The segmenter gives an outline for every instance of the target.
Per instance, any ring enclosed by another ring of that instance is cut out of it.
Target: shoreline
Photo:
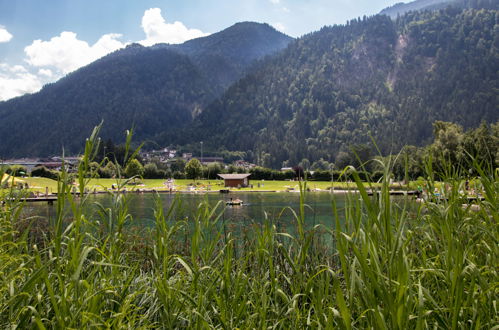
[[[149,194],[153,193],[164,194],[227,194],[250,193],[300,193],[300,190],[222,190],[199,190],[165,190],[145,189],[123,190],[121,191],[109,189],[107,190],[92,191],[85,194],[90,195],[98,195],[118,192],[128,194]],[[356,189],[331,189],[327,190],[310,190],[306,193],[324,193],[337,194],[360,193],[360,190]],[[416,195],[420,192],[413,190],[389,190],[390,195],[397,196]],[[369,195],[373,195],[380,192],[379,190],[369,190],[365,192]],[[57,196],[59,193],[53,193],[46,195],[41,193],[38,197],[51,196]],[[80,195],[80,192],[74,192],[73,195]]]

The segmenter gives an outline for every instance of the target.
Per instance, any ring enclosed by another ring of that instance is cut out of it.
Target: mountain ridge
[[[354,20],[343,26],[327,27],[297,40],[262,66],[229,88],[223,97],[208,107],[196,120],[188,133],[161,136],[160,141],[195,145],[197,141],[204,141],[205,150],[216,150],[221,146],[231,150],[245,151],[257,163],[279,168],[285,160],[295,165],[304,159],[314,161],[323,158],[333,163],[338,152],[347,151],[350,145],[371,143],[371,134],[383,153],[399,150],[405,144],[422,145],[431,139],[433,121],[438,120],[456,121],[466,127],[477,127],[482,120],[493,123],[498,119],[494,89],[499,84],[497,74],[499,66],[496,11],[450,8],[433,12],[412,12],[394,21],[383,15]]]
[[[243,76],[248,66],[260,56],[269,55],[286,46],[293,39],[265,24],[247,22],[234,25],[218,33],[186,42],[187,46],[179,45],[157,45],[149,47],[133,44],[105,56],[61,78],[58,82],[46,85],[40,92],[20,97],[0,103],[0,141],[0,157],[59,154],[63,146],[69,154],[81,151],[81,143],[94,126],[104,120],[103,137],[120,141],[126,129],[134,125],[137,139],[148,139],[161,131],[188,124],[208,104],[219,96],[228,85]],[[220,44],[217,54],[205,40]],[[238,52],[245,55],[228,57],[220,54]],[[17,130],[11,131],[12,122],[16,123]],[[214,70],[220,74],[211,74],[209,70]]]

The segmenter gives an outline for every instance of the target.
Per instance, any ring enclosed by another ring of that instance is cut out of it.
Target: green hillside
[[[322,158],[333,162],[338,153],[352,145],[370,143],[370,133],[383,152],[395,151],[406,144],[425,145],[432,136],[432,123],[437,120],[457,122],[466,128],[478,126],[481,121],[494,122],[498,120],[497,97],[499,61],[498,13],[494,10],[461,10],[456,7],[434,12],[412,12],[394,22],[386,16],[378,16],[350,21],[346,25],[327,27],[297,40],[277,56],[262,62],[259,68],[231,87],[220,100],[216,101],[197,119],[193,129],[162,135],[163,143],[174,141],[183,145],[203,140],[206,148],[215,151],[220,147],[247,152],[253,160],[261,163],[263,158],[270,159],[267,164],[277,167],[287,160],[293,165],[305,158],[312,161]]]
[[[81,152],[82,143],[93,127],[104,120],[103,138],[121,142],[126,130],[134,126],[137,140],[147,140],[156,134],[189,124],[195,116],[201,112],[205,106],[217,98],[232,83],[241,77],[253,61],[284,48],[292,39],[266,24],[246,22],[237,24],[220,32],[179,45],[160,44],[150,47],[134,44],[106,56],[72,73],[55,83],[45,86],[40,92],[0,103],[0,158],[34,156],[59,155],[65,149],[66,154]]]

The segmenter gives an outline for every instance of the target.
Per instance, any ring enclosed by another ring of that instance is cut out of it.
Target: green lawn
[[[22,180],[27,183],[28,183],[30,190],[45,193],[46,187],[48,188],[48,192],[51,193],[56,193],[57,191],[57,181],[51,179],[38,177],[27,177],[23,178],[19,178]]]
[[[299,191],[299,186],[297,181],[280,181],[258,180],[250,180],[252,187],[244,188],[230,188],[231,191],[287,191],[291,190]],[[221,189],[226,189],[223,184],[223,180],[197,180],[179,179],[174,181],[176,191],[183,191],[194,190],[199,192],[206,191],[217,191]],[[47,186],[49,193],[57,193],[57,182],[51,179],[35,177],[28,177],[26,178],[19,178],[29,185],[31,191],[37,191],[44,194]],[[137,180],[137,185],[126,185],[127,190],[141,189],[163,191],[168,190],[164,184],[166,180],[162,179],[145,179]],[[352,189],[356,187],[354,183],[341,182],[309,181],[306,186],[311,190],[328,190],[332,185],[337,189]],[[90,191],[104,191],[111,188],[113,184],[117,184],[117,179],[91,179],[87,186]],[[188,187],[193,185],[193,188]]]

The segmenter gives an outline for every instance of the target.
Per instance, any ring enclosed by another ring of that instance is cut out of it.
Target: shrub
[[[196,179],[200,177],[201,177],[203,170],[202,165],[198,159],[194,158],[193,158],[186,164],[185,169],[185,173],[187,178],[190,179]]]
[[[130,178],[136,176],[142,176],[144,173],[144,168],[140,162],[136,159],[132,159],[127,165],[125,169],[125,174],[127,178]]]
[[[159,171],[157,165],[153,163],[149,163],[144,166],[144,172],[143,177],[146,179],[160,179],[165,177],[165,171]]]
[[[31,172],[31,176],[34,177],[43,177],[55,180],[57,180],[59,176],[59,172],[55,171],[48,170],[45,166],[36,166]]]
[[[174,171],[173,174],[173,178],[176,179],[184,179],[186,178],[184,173],[179,171]]]
[[[6,173],[11,175],[14,176],[23,176],[27,174],[28,172],[26,167],[21,165],[14,165],[7,168]]]

